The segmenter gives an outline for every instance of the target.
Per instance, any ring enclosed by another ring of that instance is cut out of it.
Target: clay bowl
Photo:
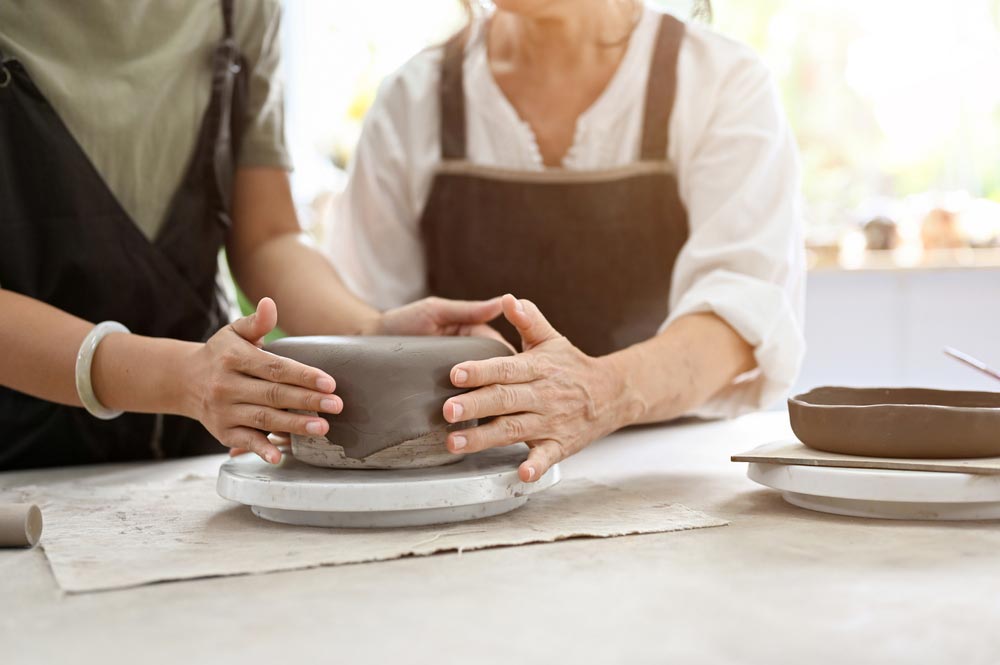
[[[498,341],[478,337],[287,337],[266,346],[267,351],[322,369],[334,377],[337,384],[336,392],[344,401],[344,410],[338,415],[318,414],[331,424],[326,436],[292,436],[292,453],[298,460],[315,466],[339,468],[380,469],[418,468],[438,466],[459,461],[462,457],[446,450],[446,436],[450,430],[476,425],[475,421],[451,425],[444,420],[442,409],[446,399],[467,391],[451,386],[450,371],[459,362],[511,355],[510,349]]]
[[[875,457],[944,459],[1000,456],[1000,393],[955,391],[909,388],[865,388],[821,387],[789,399],[788,404],[792,429],[801,442],[814,449],[835,453]]]

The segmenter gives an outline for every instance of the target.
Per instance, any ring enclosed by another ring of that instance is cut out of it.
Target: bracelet
[[[119,417],[123,412],[108,409],[101,404],[93,390],[91,373],[93,358],[98,346],[105,336],[114,333],[130,333],[129,329],[122,324],[114,321],[105,321],[95,326],[84,339],[78,352],[76,363],[75,378],[77,393],[85,409],[96,418],[103,420],[109,420]]]

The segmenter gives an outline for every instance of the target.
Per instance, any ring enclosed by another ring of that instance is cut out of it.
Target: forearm
[[[229,260],[235,279],[250,299],[255,301],[264,296],[272,297],[279,306],[281,313],[279,325],[285,332],[298,335],[315,334],[357,334],[369,330],[379,315],[378,311],[356,297],[347,289],[331,264],[320,252],[310,245],[302,234],[290,232],[272,237],[248,252],[234,256]]]
[[[619,401],[620,427],[632,424],[664,421],[680,417],[701,405],[728,385],[737,377],[755,367],[753,348],[726,323],[714,314],[702,313],[680,317],[660,334],[646,341],[610,355],[604,358],[620,382]]]
[[[322,334],[356,334],[368,331],[378,317],[377,311],[350,293],[328,260],[308,242],[300,227],[293,202],[287,173],[280,169],[259,167],[245,167],[238,170],[235,178],[232,214],[233,224],[226,245],[227,256],[236,282],[251,300],[256,301],[265,296],[273,298],[282,314],[278,324],[286,332],[297,335]]]
[[[49,401],[72,406],[82,406],[75,385],[76,358],[80,345],[94,324],[39,301],[10,291],[0,290],[0,311],[6,312],[0,328],[0,383],[19,391]],[[168,368],[178,368],[177,358],[197,346],[171,340],[149,338],[136,335],[111,334],[101,342],[93,359],[91,378],[98,399],[108,408],[132,411],[159,412],[176,412],[178,401],[176,373]]]

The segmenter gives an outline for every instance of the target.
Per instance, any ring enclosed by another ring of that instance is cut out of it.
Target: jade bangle
[[[77,393],[85,409],[96,418],[103,420],[109,420],[119,417],[124,412],[109,409],[102,405],[94,392],[91,375],[93,359],[98,346],[105,336],[114,333],[130,333],[129,329],[122,324],[114,321],[107,321],[97,324],[84,339],[78,352],[76,363],[75,378]]]

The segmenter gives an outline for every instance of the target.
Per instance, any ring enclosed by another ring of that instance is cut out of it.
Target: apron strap
[[[467,27],[450,38],[445,45],[439,85],[441,150],[443,160],[464,160],[466,156],[466,140],[465,101],[463,81],[463,65],[465,46],[468,35]]]
[[[669,142],[669,127],[676,94],[678,55],[685,31],[685,23],[665,13],[661,20],[651,61],[646,93],[641,150],[641,160],[665,161]]]
[[[227,40],[233,38],[234,31],[233,28],[233,0],[221,0],[221,7],[224,23],[225,37]]]

